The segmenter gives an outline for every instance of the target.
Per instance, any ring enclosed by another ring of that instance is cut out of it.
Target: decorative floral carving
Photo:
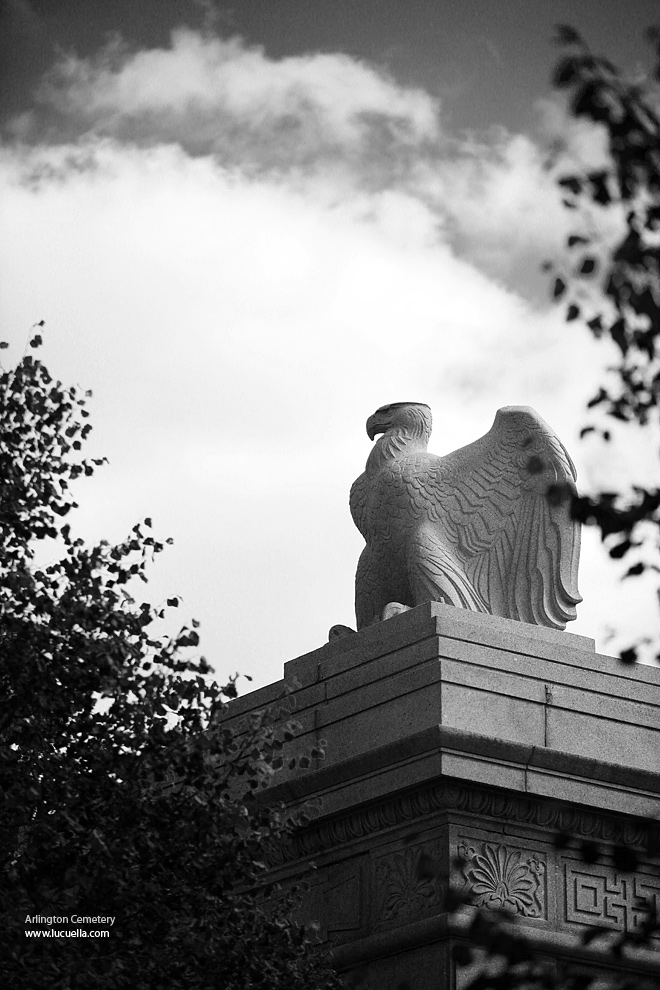
[[[382,858],[378,864],[377,875],[381,892],[381,919],[387,921],[398,917],[423,914],[440,903],[441,890],[437,878],[437,866],[432,855],[422,847],[411,847],[386,858]]]
[[[503,910],[528,917],[541,917],[544,913],[544,890],[542,879],[545,869],[545,863],[535,856],[525,857],[521,850],[508,848],[503,845],[482,844],[482,852],[478,853],[473,847],[461,842],[458,848],[459,855],[466,861],[463,870],[464,883],[470,890],[474,904],[488,908]]]

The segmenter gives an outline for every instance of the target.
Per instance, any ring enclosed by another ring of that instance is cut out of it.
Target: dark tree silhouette
[[[587,406],[599,418],[582,429],[582,436],[596,432],[608,443],[613,421],[647,427],[658,423],[660,404],[660,85],[660,28],[651,28],[647,33],[654,52],[653,64],[646,78],[630,79],[607,59],[593,54],[582,37],[571,26],[558,26],[556,40],[564,52],[553,73],[553,86],[567,92],[569,114],[605,128],[609,161],[601,170],[576,169],[557,178],[564,206],[575,213],[577,229],[567,239],[565,263],[544,265],[552,276],[552,297],[565,306],[566,321],[584,322],[596,338],[611,338],[621,356]],[[660,986],[660,962],[628,973],[625,961],[631,948],[647,946],[660,929],[655,907],[649,903],[645,919],[636,932],[612,933],[598,927],[587,929],[582,937],[583,960],[564,964],[540,953],[507,914],[475,909],[465,942],[457,947],[456,962],[473,968],[464,977],[463,990],[590,990],[651,990]],[[593,497],[573,497],[573,514],[583,522],[597,525],[613,559],[634,556],[626,576],[634,577],[656,566],[660,539],[660,489],[635,488],[629,492],[602,492]],[[615,869],[626,875],[638,865],[635,851],[624,846],[612,849]],[[598,232],[599,211],[619,219],[619,233],[613,240]],[[659,823],[649,822],[647,850],[652,857],[660,854]],[[591,841],[579,848],[582,860],[595,862],[603,852]],[[639,642],[622,651],[621,660],[630,663],[637,661]],[[450,890],[448,909],[455,911],[464,906],[464,898]],[[561,833],[555,840],[559,849],[574,841]],[[611,962],[618,969],[605,976],[602,964]],[[550,491],[550,498],[568,497],[566,492]],[[600,958],[593,950],[602,947]]]
[[[72,536],[69,519],[76,506],[69,487],[80,476],[91,475],[101,460],[84,460],[79,452],[90,429],[86,394],[56,382],[34,354],[42,339],[37,331],[19,365],[0,374],[0,847],[3,875],[0,885],[0,985],[20,990],[215,988],[219,990],[336,988],[341,984],[315,948],[313,936],[290,919],[297,890],[277,891],[268,880],[268,851],[304,819],[258,799],[280,764],[283,740],[296,730],[285,705],[264,712],[239,734],[213,719],[236,692],[235,677],[222,687],[212,681],[210,664],[194,653],[200,641],[194,621],[170,638],[152,632],[165,610],[134,600],[126,585],[145,576],[148,562],[164,548],[151,534],[151,519],[135,526],[124,544],[88,546]],[[49,541],[56,560],[45,567],[35,563],[35,548]],[[114,918],[114,922],[48,923],[44,918]],[[75,931],[77,936],[53,937],[53,931]]]
[[[558,179],[565,207],[576,212],[576,229],[567,239],[567,260],[561,267],[546,265],[553,274],[552,297],[565,303],[567,321],[584,321],[595,338],[608,338],[615,343],[620,358],[587,406],[598,415],[598,422],[585,425],[581,435],[596,432],[607,442],[611,435],[611,423],[630,423],[645,427],[658,424],[660,377],[660,28],[649,28],[647,35],[655,56],[647,77],[630,79],[607,59],[593,54],[582,37],[571,27],[559,26],[557,40],[564,52],[553,73],[554,86],[567,92],[569,114],[604,129],[609,161],[597,170],[574,169]],[[581,521],[598,525],[612,558],[632,560],[625,576],[634,577],[650,569],[658,571],[660,540],[660,489],[638,486],[627,492],[603,491],[595,497],[575,499],[574,512]],[[598,215],[604,213],[618,224],[619,234],[612,239],[598,233]],[[638,643],[621,653],[624,661],[633,662],[638,658]]]

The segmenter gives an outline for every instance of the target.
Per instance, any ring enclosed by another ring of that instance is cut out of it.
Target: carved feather
[[[499,410],[488,434],[442,458],[425,451],[431,428],[430,409],[418,403],[399,403],[379,409],[368,421],[369,434],[383,433],[371,453],[364,472],[351,490],[351,512],[366,542],[356,578],[356,609],[359,627],[377,619],[390,600],[413,606],[429,600],[445,601],[458,606],[559,629],[575,617],[575,606],[581,599],[576,585],[581,528],[570,518],[568,499],[548,499],[548,490],[552,485],[575,491],[575,468],[562,443],[533,408],[511,406]]]

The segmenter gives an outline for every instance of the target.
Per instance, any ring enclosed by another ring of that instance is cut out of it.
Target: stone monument
[[[549,484],[574,486],[574,469],[562,445],[534,411],[516,406],[500,410],[487,436],[443,459],[426,454],[431,414],[425,405],[405,403],[381,408],[367,421],[369,434],[383,433],[352,493],[352,510],[367,543],[357,575],[358,629],[284,665],[284,679],[231,702],[229,718],[235,725],[288,693],[301,729],[285,755],[297,756],[323,744],[326,758],[282,772],[264,796],[294,806],[312,800],[321,810],[290,846],[276,851],[272,875],[286,885],[312,861],[317,867],[300,918],[319,925],[319,937],[332,949],[338,969],[363,990],[460,990],[468,976],[456,963],[456,946],[465,945],[471,908],[449,914],[445,900],[448,886],[470,894],[475,905],[506,910],[539,953],[555,967],[568,963],[584,972],[624,973],[641,988],[660,983],[660,952],[643,948],[618,961],[602,947],[602,937],[586,947],[582,935],[592,928],[604,937],[641,930],[651,902],[660,910],[660,863],[650,838],[660,816],[660,670],[595,654],[593,640],[557,629],[574,614],[579,533],[561,500],[542,503]],[[599,856],[584,858],[585,843],[597,843]],[[637,854],[626,863],[616,853],[620,847]]]
[[[532,408],[511,406],[500,409],[488,434],[442,458],[426,452],[431,430],[431,411],[425,404],[400,402],[381,407],[366,421],[369,438],[382,434],[369,455],[365,471],[352,486],[350,502],[352,516],[366,543],[356,574],[356,610],[358,630],[381,618],[384,607],[394,602],[410,608],[430,600],[559,629],[576,616],[580,527],[570,516],[570,494],[575,491],[575,468],[561,441]]]

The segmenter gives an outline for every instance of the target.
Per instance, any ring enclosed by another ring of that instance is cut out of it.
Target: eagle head
[[[368,436],[373,441],[378,434],[383,434],[392,429],[401,430],[410,436],[428,438],[431,432],[432,420],[430,407],[426,404],[413,402],[398,402],[379,407],[367,420],[366,429]]]

